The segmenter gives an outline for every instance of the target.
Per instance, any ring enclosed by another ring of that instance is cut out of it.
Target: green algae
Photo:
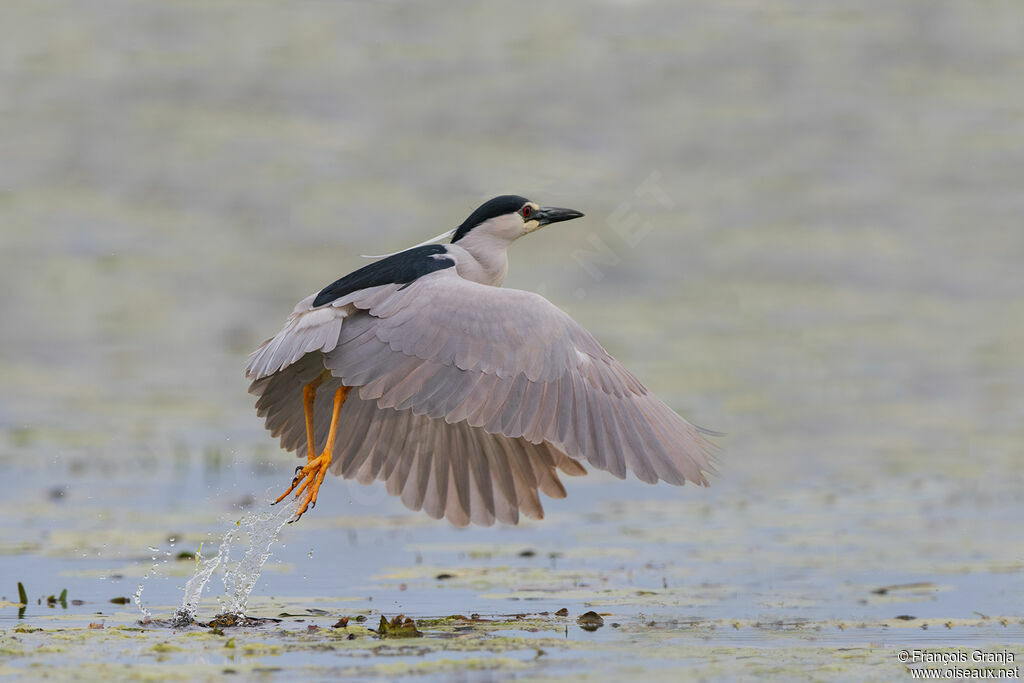
[[[149,649],[149,651],[156,653],[184,652],[186,650],[179,646],[171,644],[167,642],[153,644]]]
[[[379,624],[376,632],[379,638],[419,638],[423,637],[423,633],[418,630],[415,621],[402,615],[397,616],[389,621],[385,616],[381,615]]]
[[[786,680],[811,665],[825,674],[860,680],[881,680],[905,671],[891,650],[853,641],[845,645],[815,644],[827,635],[865,630],[869,641],[880,631],[921,628],[899,620],[855,624],[836,621],[777,623],[749,621],[700,620],[688,623],[649,622],[623,618],[614,639],[598,643],[579,638],[554,637],[524,633],[523,624],[546,623],[551,631],[565,630],[565,619],[535,615],[509,621],[455,616],[417,619],[416,626],[422,637],[411,640],[378,639],[378,634],[357,624],[342,628],[257,627],[235,629],[229,639],[206,630],[173,631],[117,625],[98,631],[85,628],[41,629],[16,635],[0,635],[0,650],[19,670],[56,654],[70,664],[49,663],[54,677],[111,675],[117,680],[156,678],[161,669],[137,658],[150,655],[183,678],[212,677],[229,670],[244,675],[286,669],[298,675],[337,675],[387,679],[399,675],[449,675],[461,672],[483,671],[528,673],[531,680],[546,680],[547,667],[554,662],[579,670],[585,679],[593,673],[584,663],[598,654],[606,658],[602,675],[617,677],[641,674],[658,679],[685,670],[699,677],[761,676],[771,680]],[[1007,621],[1007,628],[1021,628],[1020,620],[1001,616],[950,621],[949,628],[972,630]],[[771,648],[729,640],[748,631],[767,633],[791,641]],[[136,658],[115,670],[91,656],[106,651]],[[360,664],[332,663],[330,653],[369,660]],[[197,657],[220,660],[217,664],[189,662]],[[505,635],[505,628],[519,626],[520,636]],[[938,627],[940,619],[923,620]],[[948,651],[961,651],[965,648],[947,647]]]
[[[368,675],[386,677],[432,674],[447,674],[482,671],[512,671],[528,668],[527,664],[517,660],[505,658],[467,658],[458,660],[442,659],[426,662],[417,662],[411,663],[401,662],[376,664],[366,667],[357,667],[343,671],[342,675]]]

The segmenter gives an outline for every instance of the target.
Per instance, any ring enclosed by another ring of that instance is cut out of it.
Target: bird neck
[[[483,284],[494,286],[501,286],[508,272],[508,261],[507,248],[512,242],[500,236],[489,234],[476,234],[470,233],[454,244],[449,246],[449,250],[457,249],[465,253],[465,257],[456,259],[456,270],[461,277]]]

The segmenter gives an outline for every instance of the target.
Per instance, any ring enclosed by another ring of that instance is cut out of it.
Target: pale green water
[[[44,667],[56,674],[215,676],[226,668],[316,679],[347,672],[370,677],[416,672],[437,678],[609,676],[790,679],[819,666],[831,678],[886,680],[903,674],[894,652],[905,646],[1018,647],[1024,632],[1024,275],[1024,89],[1024,8],[1013,2],[921,2],[900,3],[720,2],[496,3],[19,3],[0,8],[0,217],[0,599],[17,602],[16,581],[25,581],[32,603],[20,621],[15,607],[0,607],[0,676]],[[456,225],[480,200],[505,191],[585,211],[588,218],[544,231],[516,244],[509,285],[538,290],[573,314],[655,391],[695,423],[730,433],[712,489],[678,489],[593,477],[570,481],[567,501],[545,501],[548,519],[512,529],[459,531],[406,511],[380,489],[328,480],[316,510],[284,534],[249,603],[257,616],[327,612],[217,638],[150,629],[119,645],[117,632],[80,630],[93,621],[133,626],[137,614],[106,600],[129,595],[156,562],[142,598],[157,616],[169,616],[194,565],[161,558],[215,542],[243,512],[286,484],[294,465],[260,429],[242,376],[245,354],[278,326],[295,301],[363,263],[357,254],[389,252]],[[304,633],[310,623],[326,628],[344,614],[436,616],[554,612],[563,606],[573,618],[545,617],[514,634],[537,642],[503,641],[479,626],[455,640],[433,631],[413,649]],[[587,635],[574,618],[591,608],[622,625]],[[63,589],[86,604],[51,609],[34,601]],[[880,586],[926,583],[878,596]],[[19,623],[49,630],[14,634]],[[87,664],[101,650],[109,664]]]

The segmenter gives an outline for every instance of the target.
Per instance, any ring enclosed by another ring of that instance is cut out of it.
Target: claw
[[[303,467],[300,467],[298,476],[294,478],[291,486],[276,500],[275,504],[281,501],[294,492],[295,499],[302,501],[297,511],[294,519],[288,522],[293,523],[298,521],[308,509],[315,507],[316,499],[320,486],[331,463],[330,454],[324,453]]]

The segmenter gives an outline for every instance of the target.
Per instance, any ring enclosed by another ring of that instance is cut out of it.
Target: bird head
[[[502,195],[489,200],[476,209],[453,233],[451,243],[456,243],[468,235],[479,236],[486,235],[510,242],[552,223],[570,220],[584,216],[581,212],[571,209],[541,206],[521,196],[515,195]]]

